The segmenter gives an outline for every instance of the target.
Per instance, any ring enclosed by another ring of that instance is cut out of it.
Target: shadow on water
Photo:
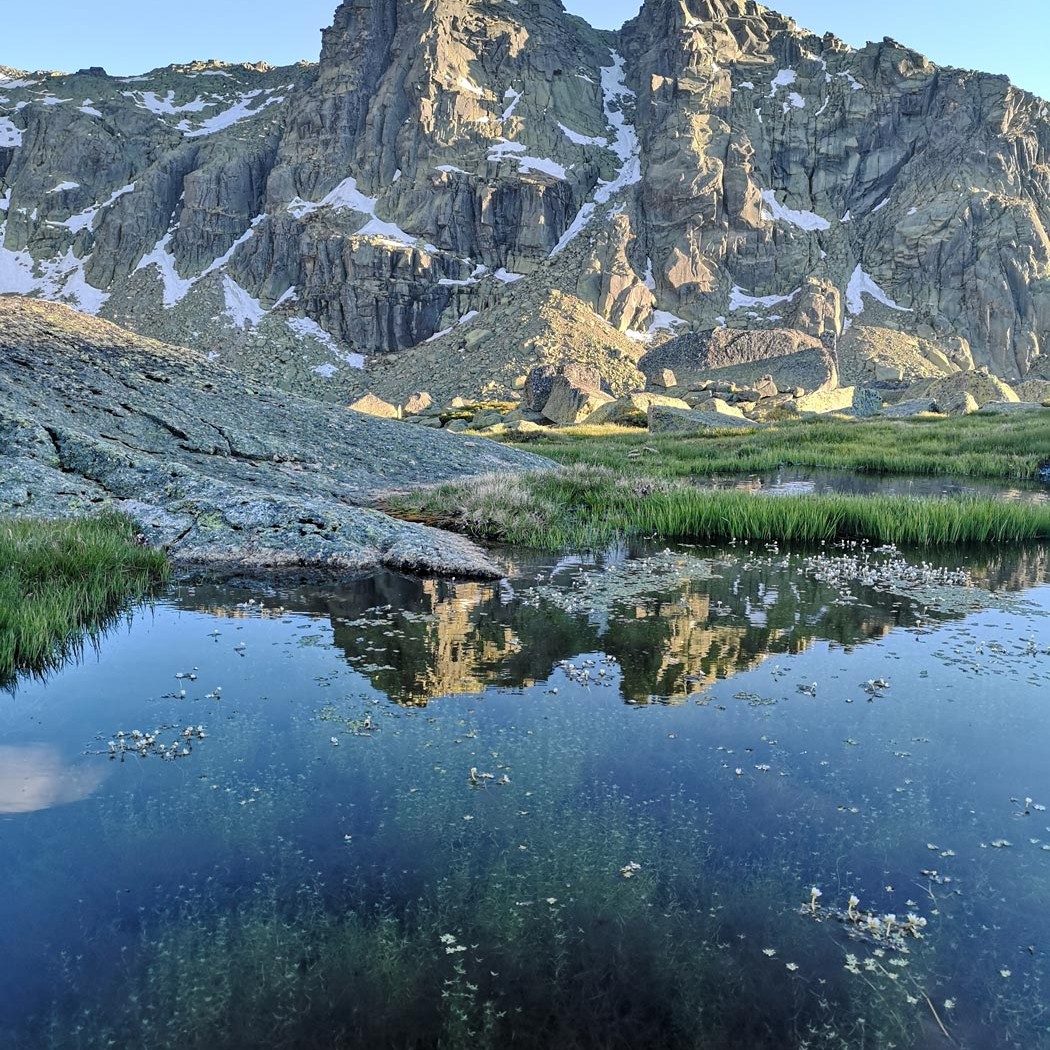
[[[101,640],[100,659],[72,665],[46,682],[26,681],[0,711],[0,982],[0,1046],[27,1050],[333,1048],[910,1048],[954,1046],[1050,1048],[1050,795],[1045,758],[1050,746],[1050,551],[1044,547],[913,558],[852,547],[785,554],[774,549],[639,546],[563,560],[512,551],[509,578],[497,583],[421,580],[381,572],[336,585],[180,583],[166,601]]]

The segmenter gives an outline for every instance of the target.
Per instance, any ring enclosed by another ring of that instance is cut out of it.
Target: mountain
[[[390,397],[441,381],[465,394],[505,390],[531,363],[568,356],[585,344],[591,362],[631,375],[649,347],[675,334],[720,328],[800,330],[831,348],[862,327],[865,347],[916,345],[927,360],[982,366],[1011,381],[1045,372],[1050,338],[1050,126],[1047,104],[1000,77],[940,67],[890,38],[855,51],[830,34],[820,38],[752,0],[650,0],[619,32],[597,32],[553,0],[346,0],[324,33],[320,62],[283,68],[195,63],[117,79],[95,68],[74,74],[0,72],[0,290],[66,302],[148,336],[196,348],[257,381],[338,401],[371,386]]]

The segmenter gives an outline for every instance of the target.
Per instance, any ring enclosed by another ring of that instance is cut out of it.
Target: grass
[[[169,565],[164,553],[136,543],[137,529],[129,519],[115,514],[97,517],[62,521],[0,519],[0,686],[9,683],[18,672],[42,673],[60,663],[81,646],[84,635],[95,636],[127,601],[142,598],[169,577]]]
[[[1008,503],[987,499],[924,499],[838,495],[758,498],[747,493],[703,491],[687,483],[627,475],[604,467],[578,465],[515,475],[488,475],[410,492],[388,499],[383,509],[399,517],[460,531],[476,538],[552,550],[603,546],[622,537],[652,536],[667,540],[745,540],[803,545],[846,538],[922,547],[943,547],[1050,540],[1050,506]]]
[[[760,431],[723,431],[695,436],[657,435],[631,428],[575,428],[532,437],[530,444],[537,452],[563,464],[582,463],[620,469],[643,464],[647,473],[669,478],[770,472],[784,466],[842,469],[878,474],[955,475],[1016,480],[1034,479],[1050,459],[1050,411],[997,415],[860,421],[842,418],[784,421]]]

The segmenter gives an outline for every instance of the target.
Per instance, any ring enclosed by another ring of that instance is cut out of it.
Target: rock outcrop
[[[255,381],[346,404],[369,389],[396,405],[422,386],[444,399],[425,371],[434,364],[470,397],[504,392],[533,365],[577,353],[608,366],[614,394],[631,388],[630,372],[643,352],[684,330],[775,348],[802,336],[833,352],[841,340],[844,383],[909,382],[977,364],[1010,381],[1044,377],[1050,326],[1050,119],[1047,104],[996,76],[944,68],[889,38],[856,51],[831,35],[818,36],[751,0],[651,0],[617,33],[598,32],[565,12],[559,0],[345,0],[324,35],[320,62],[284,68],[198,63],[117,79],[94,67],[73,75],[0,74],[0,291],[67,302],[150,336],[197,348]]]
[[[380,419],[250,384],[196,352],[150,341],[62,306],[15,297],[0,298],[0,513],[47,516],[84,513],[106,505],[124,509],[143,525],[148,541],[165,545],[179,564],[239,569],[306,568],[347,573],[383,565],[407,571],[492,576],[500,572],[479,548],[458,536],[391,519],[370,506],[378,493],[493,470],[503,471],[548,465],[546,460],[478,438],[457,437]]]

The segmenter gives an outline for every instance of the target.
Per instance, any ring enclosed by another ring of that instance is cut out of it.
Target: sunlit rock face
[[[118,79],[94,70],[71,76],[3,71],[0,83],[0,290],[65,301],[165,340],[203,349],[241,370],[296,390],[339,399],[369,383],[367,368],[386,354],[404,361],[405,384],[418,384],[422,347],[441,365],[463,353],[482,362],[463,382],[506,381],[492,363],[531,354],[510,319],[563,293],[611,340],[659,341],[671,332],[790,327],[833,346],[856,324],[917,339],[944,372],[973,363],[1015,380],[1038,368],[1050,328],[1048,113],[1046,104],[995,76],[941,68],[889,38],[857,51],[748,0],[650,0],[619,33],[597,32],[553,0],[353,0],[337,8],[317,64],[282,68],[196,63]]]

